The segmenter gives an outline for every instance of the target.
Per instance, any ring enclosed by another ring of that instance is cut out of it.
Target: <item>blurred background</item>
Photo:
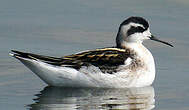
[[[36,94],[44,95],[45,88],[47,85],[43,82],[34,74],[16,59],[12,58],[8,55],[11,49],[58,57],[71,54],[77,52],[88,49],[92,49],[116,45],[115,44],[115,39],[119,25],[122,21],[131,16],[140,16],[146,18],[149,22],[152,33],[159,38],[172,43],[176,47],[172,48],[153,41],[145,41],[144,44],[152,53],[155,58],[156,64],[156,78],[152,87],[155,91],[154,99],[155,99],[154,109],[169,110],[176,110],[180,109],[185,110],[189,110],[189,85],[189,62],[189,42],[189,12],[189,0],[141,0],[97,0],[93,1],[83,0],[13,0],[0,0],[0,106],[2,110],[40,109],[36,107],[32,108],[31,104],[35,104],[40,101],[34,98],[41,98]],[[66,108],[64,101],[57,102],[64,105],[58,108]],[[76,93],[72,93],[71,98],[79,97],[81,95],[72,95]],[[47,98],[47,102],[52,100],[51,98]],[[47,105],[44,109],[49,109]],[[78,105],[84,102],[80,101]],[[62,89],[63,95],[65,91]],[[68,105],[73,103],[71,101]],[[92,92],[87,90],[86,92]]]

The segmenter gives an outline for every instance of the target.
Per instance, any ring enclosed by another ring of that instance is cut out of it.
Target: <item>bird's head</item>
[[[164,41],[162,41],[153,36],[150,31],[149,24],[144,18],[140,17],[131,17],[127,19],[120,24],[119,30],[117,35],[116,42],[118,47],[123,47],[121,46],[125,44],[123,43],[140,43],[140,45],[143,41],[148,39],[160,42],[168,45],[172,47],[173,47],[172,45]]]

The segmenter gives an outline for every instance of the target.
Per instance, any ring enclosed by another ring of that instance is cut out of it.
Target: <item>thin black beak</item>
[[[151,35],[150,40],[152,40],[163,43],[172,47],[175,47],[173,45],[167,42],[163,41],[160,40],[155,37],[156,36]]]

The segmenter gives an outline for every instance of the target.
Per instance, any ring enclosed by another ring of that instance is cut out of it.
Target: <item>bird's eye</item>
[[[140,26],[136,27],[139,29],[137,30],[146,30],[142,27]]]

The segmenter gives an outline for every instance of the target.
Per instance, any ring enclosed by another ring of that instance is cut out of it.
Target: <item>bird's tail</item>
[[[62,60],[61,58],[47,56],[34,54],[32,53],[21,52],[16,50],[12,50],[11,49],[12,53],[10,53],[10,55],[16,58],[23,58],[35,60],[39,60],[43,62],[55,65],[59,65]]]
[[[60,58],[51,57],[47,56],[40,55],[29,53],[12,50],[13,51],[9,54],[12,56],[18,59],[19,60],[27,67],[38,76],[45,82],[49,85],[54,86],[60,86],[73,87],[73,86],[77,87],[84,86],[89,87],[90,82],[89,81],[85,75],[84,75],[72,68],[68,68],[61,66],[53,66],[60,64],[62,59]],[[54,63],[54,65],[48,64],[49,63]],[[82,78],[85,81],[81,81]]]

